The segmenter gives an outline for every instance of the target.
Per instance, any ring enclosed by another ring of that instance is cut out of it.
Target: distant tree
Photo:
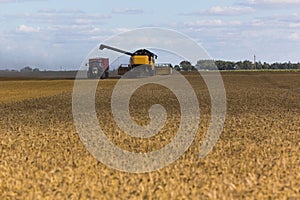
[[[31,67],[27,66],[23,68],[19,71],[24,72],[32,72],[33,70]]]
[[[217,66],[217,65],[214,60],[199,60],[198,62],[197,60],[196,68],[199,70],[215,70]],[[220,64],[221,64],[220,61],[216,61]]]
[[[34,68],[33,71],[34,72],[38,72],[41,71],[37,68]]]
[[[191,62],[187,61],[182,61],[181,60],[180,65],[181,70],[186,71],[190,71],[195,70],[197,69],[193,66],[192,66]]]
[[[242,69],[243,67],[243,63],[239,62],[237,63],[229,61],[223,61],[219,60],[215,62],[218,69],[221,70],[229,70]]]
[[[287,68],[288,69],[292,69],[293,67],[292,63],[289,61],[287,65],[288,65]]]
[[[234,62],[229,62],[231,61],[227,62],[226,63],[226,68],[224,69],[229,70],[234,70],[235,68],[236,67]]]
[[[255,69],[263,69],[263,63],[262,65],[261,61],[260,61],[256,63]]]
[[[298,62],[297,64],[293,64],[293,69],[300,69],[300,63]]]
[[[245,60],[243,63],[243,68],[246,69],[253,69],[253,67],[254,67],[252,62],[248,60]]]
[[[280,64],[278,63],[274,63],[272,64],[271,64],[270,68],[273,69],[280,69]]]
[[[270,67],[270,65],[268,63],[264,62],[262,66],[263,69],[269,69]]]
[[[181,70],[179,65],[175,65],[174,68],[175,70],[180,71]]]
[[[243,64],[243,62],[242,61],[238,61],[237,63],[236,61],[237,69],[244,69]]]

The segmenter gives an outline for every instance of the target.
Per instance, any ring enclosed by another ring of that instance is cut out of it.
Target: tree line
[[[265,62],[262,63],[261,61],[254,63],[248,60],[235,62],[231,61],[213,60],[199,60],[195,66],[192,65],[191,62],[187,61],[181,61],[179,65],[175,65],[173,69],[185,71],[198,70],[257,70],[272,70],[283,69],[281,70],[288,69],[300,69],[300,63],[293,63],[289,62],[281,63],[274,63],[270,64]]]
[[[257,61],[259,62],[254,63],[248,60],[235,62],[231,61],[213,60],[198,60],[196,64],[197,65],[192,65],[191,62],[184,60],[179,63],[179,64],[174,66],[174,69],[180,71],[204,70],[277,70],[300,69],[300,63],[290,63],[292,62],[278,63],[278,62],[270,64],[265,62]],[[29,66],[27,66],[19,70],[21,72],[38,72],[41,71],[37,68],[33,68]],[[1,71],[19,71],[17,70],[0,70]]]

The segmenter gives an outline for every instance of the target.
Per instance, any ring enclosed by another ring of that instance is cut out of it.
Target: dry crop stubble
[[[92,198],[101,199],[118,198],[127,199],[146,198],[161,199],[180,198],[197,199],[214,198],[223,199],[234,198],[238,199],[283,198],[300,198],[300,167],[299,92],[300,84],[299,79],[300,73],[281,72],[271,73],[244,72],[242,73],[222,73],[227,93],[228,109],[224,130],[217,144],[209,155],[202,159],[198,158],[201,144],[209,123],[210,99],[205,85],[201,79],[194,75],[185,75],[195,90],[200,104],[201,118],[195,140],[186,153],[178,160],[165,168],[151,173],[141,174],[130,174],[111,169],[94,159],[84,147],[80,140],[73,123],[71,103],[72,81],[38,81],[29,83],[19,82],[1,82],[1,92],[7,95],[6,91],[15,89],[19,96],[12,95],[10,102],[7,97],[1,99],[0,110],[0,153],[0,199],[29,199],[33,198],[54,199],[88,199]],[[146,140],[133,138],[119,130],[112,117],[110,106],[110,97],[117,80],[101,80],[96,99],[96,107],[100,125],[112,142],[122,148],[136,152],[145,152],[160,148],[171,141],[178,128],[180,113],[178,102],[172,93],[167,89],[157,85],[146,85],[135,92],[130,101],[131,114],[134,120],[143,125],[149,123],[148,110],[153,103],[163,103],[168,113],[167,123],[158,135]],[[31,90],[32,96],[27,96],[24,90]]]
[[[38,80],[40,81],[34,80],[13,80],[15,79],[9,80],[1,80],[0,78],[0,102],[3,103],[10,103],[33,98],[34,99],[38,98],[43,97],[53,96],[72,89],[73,85],[73,81],[69,80]]]

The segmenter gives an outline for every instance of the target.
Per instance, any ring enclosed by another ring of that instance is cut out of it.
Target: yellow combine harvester
[[[140,49],[136,51],[133,53],[126,51],[113,47],[102,44],[101,44],[99,50],[107,49],[121,53],[130,56],[130,64],[125,66],[121,65],[118,69],[118,75],[122,75],[131,70],[139,66],[139,71],[142,72],[142,75],[148,75],[152,76],[156,74],[157,70],[156,69],[155,63],[155,59],[157,59],[157,55],[146,49]]]

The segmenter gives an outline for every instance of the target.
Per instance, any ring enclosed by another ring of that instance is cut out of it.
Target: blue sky
[[[162,1],[154,0],[150,1],[134,0],[92,0],[88,1],[78,0],[0,0],[0,69],[19,69],[27,65],[44,69],[77,69],[92,48],[115,34],[141,27],[159,27],[171,29],[181,32],[192,38],[204,47],[212,58],[235,61],[248,59],[252,61],[254,53],[259,61],[274,62],[300,62],[300,0],[236,0],[216,1],[182,0]]]

